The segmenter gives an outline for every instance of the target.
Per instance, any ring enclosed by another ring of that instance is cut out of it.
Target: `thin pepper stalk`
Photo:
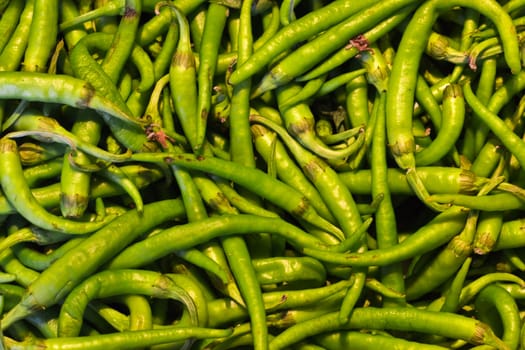
[[[77,16],[65,19],[59,24],[59,29],[61,32],[70,30],[71,28],[90,21],[95,20],[103,16],[112,16],[123,15],[125,8],[125,0],[120,0],[118,1],[109,1],[105,2],[102,6],[97,6],[96,8],[86,12],[81,11],[82,13]]]

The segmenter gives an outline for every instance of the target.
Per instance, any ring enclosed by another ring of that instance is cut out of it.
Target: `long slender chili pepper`
[[[357,252],[353,253],[340,254],[317,251],[307,248],[303,249],[304,253],[324,261],[351,266],[384,266],[407,259],[432,250],[447,242],[454,236],[460,232],[464,226],[466,216],[466,212],[461,207],[453,206],[438,215],[425,225],[421,227],[415,232],[397,245],[377,250],[371,250],[361,253]]]
[[[189,293],[176,284],[168,277],[158,272],[138,270],[114,270],[112,271],[104,271],[89,277],[69,293],[61,308],[60,315],[58,321],[58,335],[62,337],[73,337],[79,335],[82,322],[82,315],[91,299],[120,295],[125,293],[146,295],[152,297],[174,299],[182,303],[189,309],[193,324],[197,324],[199,315],[197,315],[196,307]]]
[[[202,43],[200,48],[198,74],[197,79],[198,84],[197,105],[197,113],[199,117],[197,125],[196,142],[196,148],[201,149],[206,133],[207,118],[211,108],[211,98],[213,79],[215,73],[218,54],[222,36],[228,14],[228,9],[225,5],[211,3],[207,11]]]
[[[29,37],[30,28],[34,12],[34,1],[26,1],[17,26],[13,34],[5,45],[0,56],[0,71],[14,71],[18,69],[23,58]]]
[[[499,29],[499,33],[502,37],[506,47],[505,57],[509,66],[514,73],[519,73],[520,69],[517,63],[518,56],[516,50],[516,43],[515,28],[510,17],[496,2],[488,1],[483,3],[479,2],[475,5],[468,3],[436,0],[420,6],[407,26],[407,33],[400,42],[391,72],[387,105],[387,122],[388,138],[395,159],[399,167],[409,170],[408,174],[414,182],[414,186],[419,189],[420,195],[424,197],[428,195],[423,186],[417,185],[419,181],[417,177],[415,155],[415,144],[412,132],[412,112],[414,100],[414,94],[420,57],[424,50],[425,40],[421,40],[421,35],[428,37],[432,26],[438,15],[437,10],[457,5],[471,7],[490,18]]]
[[[233,84],[239,83],[256,72],[269,63],[281,53],[290,48],[295,44],[300,42],[326,29],[369,5],[376,3],[376,1],[369,1],[357,3],[348,1],[334,3],[321,9],[317,12],[312,12],[292,22],[287,26],[283,28],[270,40],[252,55],[250,59],[244,63],[242,70],[239,66],[228,80]]]
[[[43,73],[25,72],[0,72],[0,96],[4,99],[10,98],[44,102],[59,103],[78,108],[90,108],[102,113],[106,113],[111,116],[121,119],[125,122],[135,125],[142,125],[143,123],[137,120],[123,111],[111,101],[97,94],[93,88],[88,83],[83,80],[64,75],[51,75]]]
[[[273,202],[284,209],[310,223],[336,235],[340,235],[340,229],[318,215],[305,198],[294,189],[285,184],[270,177],[259,169],[251,168],[220,159],[201,156],[195,156],[190,154],[154,153],[137,153],[130,156],[130,162],[132,160],[156,163],[173,164],[190,169],[200,170],[206,172],[231,180],[246,188],[250,188],[257,194],[264,198]],[[250,184],[255,183],[259,184],[256,188],[251,188]]]
[[[0,20],[0,32],[5,33],[0,39],[0,52],[2,52],[5,46],[11,37],[13,33],[16,29],[20,16],[24,8],[25,2],[22,0],[16,1],[10,1],[6,9],[4,9],[2,17]]]
[[[45,229],[74,234],[82,234],[95,231],[103,227],[108,222],[105,220],[94,222],[77,222],[65,219],[54,215],[48,212],[36,202],[23,178],[22,168],[18,154],[16,142],[10,139],[2,138],[0,141],[0,163],[3,170],[0,176],[0,184],[5,195],[14,206],[18,212],[34,224]]]
[[[34,10],[34,15],[32,19],[28,41],[24,56],[22,68],[26,71],[33,72],[45,72],[47,69],[47,64],[53,50],[57,41],[58,27],[59,1],[35,1]]]
[[[210,239],[225,234],[229,235],[240,234],[253,234],[259,232],[270,232],[284,236],[287,240],[296,245],[328,250],[329,246],[317,239],[277,218],[260,218],[247,214],[240,214],[222,218],[211,218],[196,222],[173,227],[129,247],[109,263],[108,268],[128,268],[137,267],[151,262],[173,250],[179,250],[193,247]],[[137,258],[139,251],[148,251]],[[203,231],[203,227],[209,227],[208,231]],[[160,248],[154,250],[149,248],[155,246]]]
[[[184,209],[180,200],[166,200],[144,205],[144,215],[139,215],[137,211],[131,210],[121,216],[102,228],[57,260],[36,279],[32,282],[21,301],[2,318],[2,326],[5,330],[12,323],[40,309],[48,307],[59,302],[85,277],[89,276],[103,264],[135,238],[148,230],[165,221],[184,215]]]
[[[11,349],[38,349],[44,347],[48,349],[63,350],[73,347],[96,350],[101,350],[106,349],[110,346],[116,346],[121,349],[129,349],[144,346],[152,346],[165,344],[193,338],[194,339],[220,338],[230,335],[233,330],[214,329],[195,327],[185,327],[173,326],[169,328],[148,330],[128,331],[120,333],[104,334],[94,335],[86,337],[59,338],[49,339],[29,339],[25,341],[18,342],[10,338],[6,338],[6,342]]]
[[[274,338],[270,344],[270,349],[281,349],[307,336],[333,330],[359,328],[365,326],[374,328],[380,326],[398,330],[416,329],[421,332],[439,332],[443,335],[458,339],[463,339],[470,343],[477,344],[486,344],[506,348],[501,339],[496,336],[488,326],[479,321],[460,315],[426,311],[415,308],[380,308],[368,307],[366,308],[356,308],[351,315],[348,322],[341,324],[337,319],[337,312],[328,313],[312,320],[302,322],[284,331]],[[430,326],[435,322],[442,323],[443,327]]]

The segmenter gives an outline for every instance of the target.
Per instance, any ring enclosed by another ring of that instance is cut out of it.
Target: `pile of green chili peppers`
[[[525,69],[525,0],[0,0],[0,349],[153,349],[241,350],[438,349],[525,349]]]

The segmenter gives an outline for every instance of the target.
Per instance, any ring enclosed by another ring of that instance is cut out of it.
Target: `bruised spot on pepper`
[[[17,146],[16,142],[10,139],[3,139],[0,143],[0,153],[12,153],[17,152]]]
[[[66,193],[62,193],[60,197],[63,216],[67,218],[77,218],[81,217],[86,210],[88,206],[89,202],[89,198],[88,197],[78,193],[72,193],[70,194]]]
[[[220,192],[216,192],[214,196],[208,200],[208,204],[212,210],[221,210],[221,208],[228,208],[228,209],[233,211],[234,210],[224,193]]]
[[[496,241],[493,236],[490,232],[481,232],[478,236],[473,249],[475,254],[479,255],[483,255],[487,254],[491,252],[496,243]]]
[[[356,48],[359,52],[367,51],[372,52],[372,49],[369,47],[370,43],[366,37],[361,34],[349,40],[349,43],[345,47],[347,50],[352,48]]]
[[[300,135],[311,131],[313,127],[313,126],[309,121],[305,120],[300,120],[302,121],[292,123],[287,126],[287,128],[290,133],[291,134],[295,136],[300,136]]]
[[[173,158],[168,156],[169,157],[165,157],[164,160],[164,162],[167,164],[172,164],[174,160]]]
[[[472,333],[472,337],[468,340],[473,344],[485,344],[486,340],[487,333],[492,332],[491,328],[486,324],[481,322],[477,322],[476,325],[474,332]]]
[[[477,66],[477,58],[472,56],[469,56],[468,60],[468,64],[469,68],[473,71],[476,71],[478,67]]]
[[[305,172],[305,174],[310,180],[314,182],[319,174],[325,172],[326,165],[322,163],[315,160],[311,160],[313,161],[306,162],[302,167]]]
[[[91,101],[95,95],[96,93],[95,89],[91,84],[87,83],[83,85],[83,87],[81,95],[79,100],[76,101],[75,105],[81,108],[85,108],[90,106]]]
[[[123,17],[129,19],[129,18],[133,18],[137,16],[137,12],[134,8],[127,6],[126,6],[124,10],[124,12]]]
[[[181,67],[185,69],[195,67],[195,58],[192,52],[178,52],[174,54],[172,63],[174,66]]]
[[[294,215],[299,216],[297,217],[302,217],[307,213],[310,208],[310,204],[307,198],[306,197],[302,197],[300,203],[290,212]]]

